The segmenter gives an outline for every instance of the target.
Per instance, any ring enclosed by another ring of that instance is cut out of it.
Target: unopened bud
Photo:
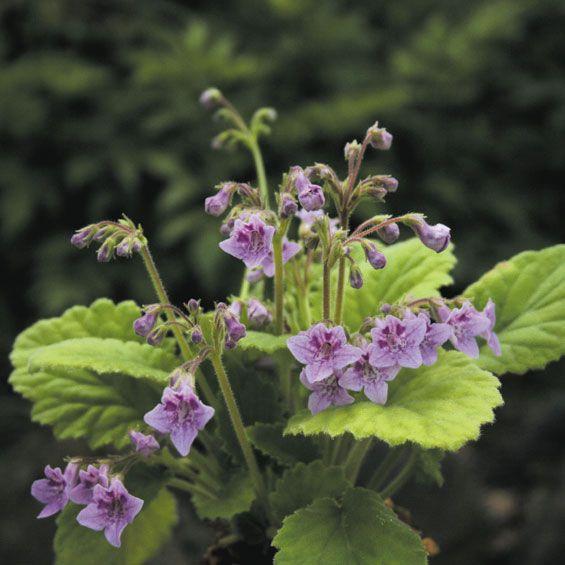
[[[281,198],[279,209],[279,214],[281,218],[285,219],[290,218],[294,216],[298,210],[298,206],[296,200],[288,193],[282,193]]]
[[[378,127],[378,122],[374,122],[376,123],[368,129],[367,133],[370,137],[370,144],[373,148],[381,150],[389,150],[392,144],[393,136],[384,128]]]
[[[186,304],[187,309],[190,314],[194,315],[198,313],[200,308],[200,300],[197,300],[193,298],[191,298]]]
[[[199,327],[195,327],[192,331],[191,335],[191,339],[192,343],[197,344],[201,343],[203,340],[203,336],[202,332]]]
[[[209,110],[214,109],[220,102],[222,98],[221,92],[216,88],[208,88],[201,93],[199,100],[200,104],[205,108]]]
[[[146,337],[146,341],[149,345],[156,346],[160,345],[164,339],[165,333],[159,327],[152,330]]]
[[[136,334],[143,337],[147,337],[148,335],[154,327],[157,320],[158,316],[157,312],[147,312],[142,316],[134,321],[133,328]]]
[[[451,241],[450,228],[442,224],[430,225],[421,217],[416,216],[406,222],[413,230],[425,246],[439,253],[445,250]]]
[[[350,161],[352,159],[356,159],[360,152],[361,148],[361,144],[359,144],[357,140],[354,140],[345,144],[344,151],[344,156],[346,161]]]
[[[97,250],[97,262],[109,262],[112,257],[112,243],[109,239]]]
[[[370,243],[364,246],[365,255],[367,260],[374,269],[381,269],[385,267],[387,262],[386,258],[383,254],[378,251],[374,244]]]
[[[356,265],[352,265],[350,269],[349,278],[349,282],[351,287],[355,289],[360,289],[363,285],[363,279],[362,274],[360,270]]]
[[[398,239],[400,232],[400,230],[397,223],[391,223],[376,231],[378,235],[385,243],[390,244],[394,243]]]
[[[227,182],[214,196],[205,198],[205,212],[213,216],[219,216],[224,213],[229,205],[234,189],[233,184]]]

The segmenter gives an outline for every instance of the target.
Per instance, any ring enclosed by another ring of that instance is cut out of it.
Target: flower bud
[[[297,191],[299,202],[306,211],[313,211],[321,209],[325,203],[325,199],[323,191],[320,186],[311,183],[300,167],[294,167],[293,169],[295,186]]]
[[[200,300],[197,300],[193,298],[192,298],[186,303],[186,307],[188,311],[191,315],[194,315],[198,313],[200,308]]]
[[[365,254],[367,260],[374,269],[381,269],[385,267],[387,262],[386,258],[383,254],[378,251],[374,244],[370,243],[364,247]]]
[[[388,244],[392,244],[399,238],[400,230],[397,223],[393,223],[385,226],[377,231],[377,235],[381,238],[381,240]]]
[[[134,242],[132,238],[126,237],[120,243],[116,248],[116,255],[120,257],[131,257],[133,250],[133,246]]]
[[[203,340],[203,335],[201,330],[197,325],[192,331],[191,335],[191,339],[192,343],[197,344],[201,343]]]
[[[158,313],[155,311],[150,311],[135,320],[133,326],[134,332],[138,335],[142,337],[147,337],[148,335],[154,327],[158,317]]]
[[[220,228],[220,232],[222,236],[226,237],[230,236],[234,226],[235,222],[234,218],[230,218],[223,223]]]
[[[226,330],[229,337],[236,342],[245,337],[246,333],[246,328],[239,320],[235,315],[231,315],[227,314],[224,319],[225,320]]]
[[[221,92],[216,88],[208,88],[201,93],[199,100],[200,104],[205,108],[209,110],[214,109],[220,102],[222,98]]]
[[[92,239],[96,231],[96,226],[87,226],[87,227],[77,230],[70,240],[72,245],[80,249],[87,247]]]
[[[356,265],[352,265],[350,269],[349,278],[349,282],[351,287],[355,289],[360,289],[363,285],[363,279],[362,274],[360,270]]]
[[[389,150],[392,144],[393,136],[384,128],[378,128],[378,122],[374,122],[376,123],[368,129],[367,133],[370,137],[369,143],[373,148],[381,150]]]
[[[146,337],[146,341],[149,345],[156,346],[160,345],[163,340],[165,335],[163,331],[158,327],[150,332]]]
[[[226,184],[218,191],[216,195],[205,198],[205,212],[213,216],[219,216],[224,213],[229,205],[233,192],[233,185],[229,184]]]
[[[396,178],[386,175],[388,176],[381,176],[380,179],[382,185],[387,191],[388,192],[394,192],[397,190],[399,182]]]
[[[392,305],[387,303],[385,303],[381,305],[380,311],[385,314],[387,314],[391,313],[392,309]]]
[[[110,240],[108,240],[97,250],[97,262],[109,262],[112,257],[112,244]]]
[[[427,223],[422,217],[419,217],[407,222],[425,246],[439,253],[445,250],[449,244],[451,239],[450,232],[450,228],[440,223],[432,226]]]
[[[350,161],[352,159],[356,159],[359,154],[361,149],[361,146],[356,139],[352,141],[345,144],[344,151],[344,156],[346,161]]]
[[[255,327],[260,327],[272,320],[271,314],[263,304],[259,300],[255,299],[250,299],[248,303],[247,315],[249,320],[250,324]]]
[[[281,198],[279,209],[279,214],[281,218],[286,219],[294,216],[298,210],[298,206],[296,200],[288,193],[282,193]]]

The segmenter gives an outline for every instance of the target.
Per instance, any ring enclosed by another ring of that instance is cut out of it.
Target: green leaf
[[[381,249],[387,258],[387,266],[381,270],[375,270],[362,258],[359,263],[364,282],[362,289],[355,290],[346,283],[344,307],[344,323],[353,331],[360,326],[365,317],[376,314],[380,303],[393,303],[408,295],[415,298],[439,295],[438,289],[452,283],[453,280],[449,273],[456,263],[452,245],[445,251],[438,254],[426,247],[417,238],[413,238]],[[321,319],[322,288],[320,283],[312,290],[312,299],[314,319]],[[333,289],[337,281],[333,280]]]
[[[278,351],[285,350],[287,349],[286,343],[290,335],[285,335],[277,336],[266,333],[254,331],[247,331],[246,336],[238,342],[238,348],[245,350],[253,349],[268,354],[272,354]]]
[[[386,406],[376,405],[366,399],[347,406],[330,408],[313,416],[307,410],[297,414],[290,421],[284,433],[309,435],[325,433],[333,437],[349,432],[357,439],[375,436],[393,446],[411,441],[427,449],[437,448],[447,450],[457,450],[468,441],[478,439],[481,425],[494,421],[494,408],[502,404],[502,398],[498,390],[500,384],[497,378],[490,373],[479,368],[471,359],[459,352],[440,350],[438,362],[430,367],[422,367],[415,370],[403,369],[389,387],[389,396]]]
[[[88,307],[79,306],[69,309],[59,318],[40,321],[23,332],[16,340],[11,357],[15,369],[10,376],[10,382],[15,390],[33,403],[32,420],[53,426],[55,435],[61,439],[86,437],[92,449],[113,443],[118,448],[128,445],[127,430],[141,422],[144,414],[158,402],[162,385],[168,372],[176,363],[176,359],[166,351],[149,348],[132,330],[133,321],[140,315],[140,309],[132,302],[115,303],[101,298]]]
[[[203,519],[230,519],[235,515],[249,510],[255,497],[254,491],[249,477],[247,473],[243,473],[232,474],[230,479],[226,481],[222,490],[214,497],[209,497],[199,493],[193,494],[192,501],[199,516]]]
[[[283,476],[277,482],[275,489],[270,495],[271,506],[276,517],[281,521],[296,510],[310,504],[317,498],[328,497],[339,497],[350,484],[346,478],[342,467],[327,467],[319,460],[308,464],[300,463],[291,469],[287,470]]]
[[[361,488],[347,490],[341,503],[329,498],[318,499],[308,507],[300,510],[286,519],[273,541],[273,545],[279,550],[275,557],[275,565],[315,565],[323,563],[325,565],[375,565],[421,565],[427,562],[425,551],[418,535],[408,526],[400,521],[392,511],[385,506],[381,498],[375,492]]]
[[[175,356],[161,349],[145,344],[141,344],[131,341],[126,342],[116,339],[90,338],[76,338],[66,340],[59,343],[40,348],[31,354],[29,360],[29,370],[32,372],[37,370],[54,371],[61,369],[88,369],[100,374],[123,374],[135,377],[143,377],[152,379],[161,384],[166,384],[169,373],[179,364]]]
[[[424,484],[431,483],[441,487],[444,483],[444,479],[441,470],[441,464],[446,454],[442,450],[436,449],[428,450],[418,449],[415,471],[415,477],[417,481]]]
[[[166,489],[162,489],[158,495],[144,506],[133,522],[127,526],[122,535],[122,546],[118,548],[113,547],[106,541],[103,532],[97,532],[81,526],[76,521],[76,517],[82,507],[69,503],[57,520],[57,530],[54,541],[54,546],[57,565],[101,565],[141,565],[157,554],[159,549],[170,537],[177,519],[176,500]]]
[[[317,459],[320,455],[318,447],[312,439],[307,437],[283,435],[284,423],[276,423],[270,424],[262,423],[258,423],[247,428],[247,433],[249,438],[255,447],[265,454],[273,458],[283,464],[294,464],[300,462],[308,463]]]
[[[497,374],[511,373],[522,374],[531,369],[540,369],[565,354],[565,245],[558,245],[538,251],[527,251],[499,264],[466,290],[463,294],[470,299],[477,308],[482,309],[490,297],[495,302],[497,318],[495,329],[501,342],[502,356],[496,357],[485,344],[477,362],[480,366]]]

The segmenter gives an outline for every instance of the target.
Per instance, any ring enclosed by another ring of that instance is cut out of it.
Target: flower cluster
[[[479,351],[477,337],[484,338],[495,354],[500,355],[500,346],[496,335],[493,330],[496,318],[494,304],[490,299],[484,310],[479,312],[467,301],[459,308],[451,309],[443,303],[437,310],[437,320],[433,320],[425,309],[417,312],[410,308],[403,308],[401,318],[390,314],[371,319],[370,340],[360,334],[354,335],[350,345],[342,326],[329,327],[321,322],[289,339],[286,345],[296,360],[305,365],[300,375],[301,382],[312,392],[308,405],[314,414],[330,406],[338,406],[354,402],[347,390],[358,392],[362,390],[369,400],[378,404],[386,404],[388,389],[388,383],[396,377],[401,368],[415,369],[423,365],[432,365],[438,360],[438,349],[448,341],[457,349],[472,357],[478,357]]]

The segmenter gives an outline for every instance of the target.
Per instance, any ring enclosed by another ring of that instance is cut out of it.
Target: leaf
[[[438,362],[430,367],[422,367],[415,370],[403,369],[390,385],[389,398],[385,406],[378,405],[366,400],[342,407],[330,408],[313,416],[307,410],[297,414],[288,423],[285,433],[310,435],[324,433],[333,437],[349,432],[357,439],[375,436],[393,446],[411,441],[427,449],[438,448],[446,450],[457,450],[467,442],[478,438],[481,425],[494,421],[494,409],[502,404],[502,398],[498,390],[500,384],[497,378],[490,373],[481,369],[470,359],[460,352],[440,350]]]
[[[285,335],[277,336],[266,333],[254,331],[247,331],[246,336],[238,342],[238,348],[245,350],[253,349],[268,354],[272,354],[279,351],[288,349],[286,343],[290,335]]]
[[[438,289],[452,283],[453,280],[449,273],[456,263],[452,245],[445,251],[438,254],[426,247],[416,237],[381,249],[387,258],[387,266],[381,270],[375,270],[363,259],[358,260],[364,282],[363,287],[358,290],[351,288],[346,282],[343,317],[345,325],[353,331],[358,329],[365,317],[376,314],[381,303],[393,303],[408,295],[415,298],[439,295]],[[314,319],[321,319],[322,288],[319,284],[312,292]],[[335,289],[336,281],[332,281]]]
[[[415,472],[415,477],[418,482],[425,484],[431,483],[441,487],[444,483],[444,479],[441,470],[441,465],[445,456],[444,452],[438,449],[428,450],[418,449]]]
[[[279,550],[275,557],[275,565],[316,565],[320,564],[329,565],[421,565],[427,562],[425,551],[418,535],[408,526],[400,521],[392,511],[386,507],[377,493],[363,488],[354,488],[347,490],[341,503],[329,498],[322,498],[285,519],[283,525],[272,542]]]
[[[124,374],[134,377],[144,377],[152,379],[161,384],[166,384],[169,373],[179,364],[175,356],[161,349],[131,341],[126,342],[116,339],[90,338],[75,338],[41,348],[30,355],[29,362],[30,371],[42,370],[49,371],[61,369],[88,369],[100,374]]]
[[[75,518],[82,507],[69,503],[57,520],[57,530],[54,541],[54,546],[57,565],[99,565],[103,563],[107,565],[141,565],[157,554],[160,547],[167,542],[177,521],[176,501],[172,494],[163,488],[156,497],[145,504],[141,511],[132,523],[127,526],[122,535],[122,546],[118,548],[113,547],[106,541],[103,532],[97,532],[79,525]]]
[[[114,303],[106,299],[99,299],[89,307],[77,306],[66,311],[61,317],[40,321],[23,332],[16,340],[11,357],[15,369],[10,376],[10,382],[15,390],[34,403],[32,410],[32,420],[53,426],[55,435],[61,439],[86,437],[92,449],[113,443],[118,448],[128,445],[127,430],[141,422],[143,415],[158,402],[162,385],[149,381],[147,377],[162,383],[168,371],[177,362],[172,355],[160,349],[153,350],[132,332],[132,321],[139,316],[141,310],[132,302]],[[110,359],[110,350],[117,356]]]
[[[496,357],[486,345],[482,348],[480,358],[476,361],[480,366],[497,374],[511,373],[522,374],[531,369],[540,369],[565,354],[565,245],[558,245],[538,251],[526,251],[505,262],[500,263],[469,287],[463,294],[470,299],[477,308],[482,309],[490,297],[495,302],[497,319],[495,329],[501,342],[502,356]]]
[[[269,424],[263,423],[258,423],[247,428],[247,433],[249,438],[255,447],[265,454],[283,464],[292,464],[300,462],[308,463],[317,459],[320,455],[318,447],[311,438],[296,436],[283,436],[284,423],[278,423]]]
[[[214,498],[198,493],[193,494],[192,501],[200,518],[205,519],[230,519],[235,515],[249,510],[255,497],[254,491],[249,477],[247,473],[243,473],[232,474],[231,478],[226,482],[223,489]]]
[[[346,478],[342,467],[327,467],[320,461],[315,461],[307,465],[301,462],[287,471],[277,482],[275,489],[270,495],[271,506],[277,518],[281,521],[296,510],[308,505],[318,498],[327,497],[339,497],[350,484]]]

